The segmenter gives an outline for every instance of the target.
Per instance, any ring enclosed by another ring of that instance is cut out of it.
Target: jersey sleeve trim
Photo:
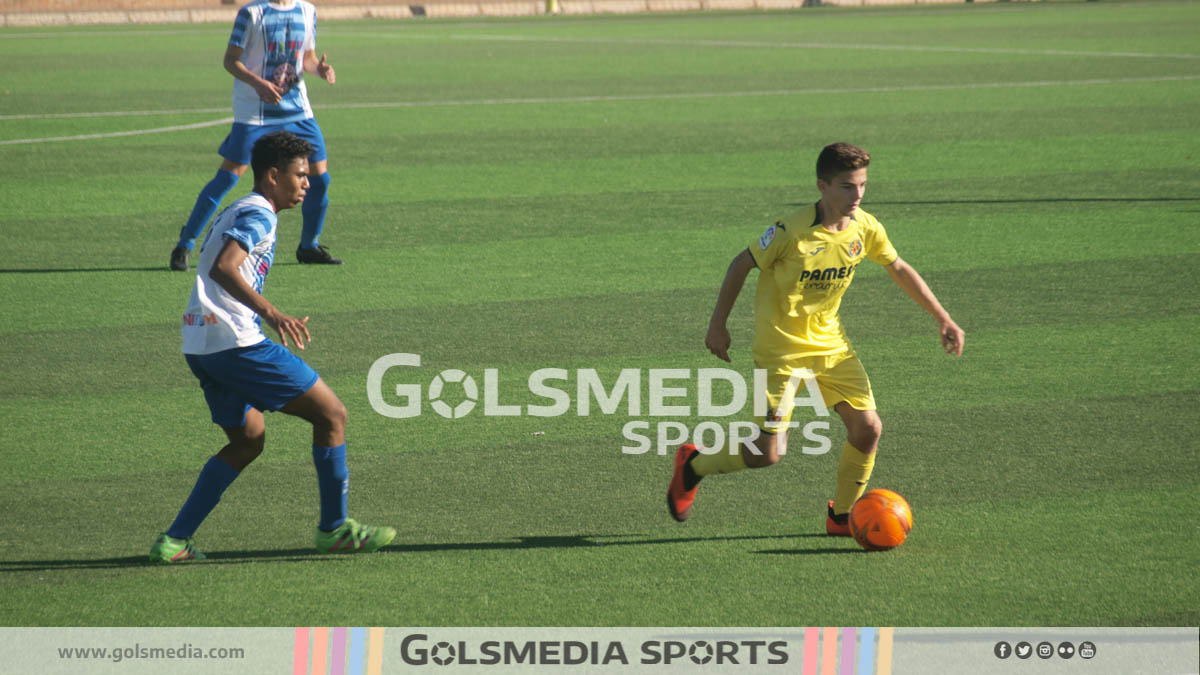
[[[270,219],[264,214],[260,208],[246,208],[235,214],[233,225],[224,233],[225,237],[242,243],[248,251],[252,249],[266,237],[272,226]]]
[[[249,6],[244,6],[238,11],[228,45],[244,48],[247,43],[248,29],[253,22],[249,8]]]

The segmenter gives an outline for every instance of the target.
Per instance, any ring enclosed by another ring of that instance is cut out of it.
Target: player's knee
[[[265,424],[260,414],[253,417],[247,417],[247,423],[241,430],[239,435],[231,437],[231,441],[237,446],[247,452],[251,452],[256,456],[261,453],[265,445]]]
[[[256,435],[249,435],[238,438],[231,438],[229,444],[218,453],[219,457],[240,473],[243,470],[257,458],[262,453],[265,446],[265,433],[260,433]]]
[[[255,458],[262,453],[265,447],[265,431],[247,439],[246,446],[247,452],[252,454]]]
[[[849,434],[849,440],[851,444],[861,451],[869,453],[875,450],[882,433],[882,423],[877,415],[873,415],[854,427]]]
[[[348,413],[346,408],[340,400],[335,400],[322,411],[321,425],[331,430],[339,431],[344,430],[348,417]]]
[[[865,426],[862,432],[864,438],[874,443],[880,439],[882,432],[882,423],[877,416],[869,424]]]
[[[780,447],[783,442],[779,435],[762,434],[755,446],[758,452],[750,452],[744,448],[742,452],[743,458],[748,468],[762,468],[777,464],[780,460]]]

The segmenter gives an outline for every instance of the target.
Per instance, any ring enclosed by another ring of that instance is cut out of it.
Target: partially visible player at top
[[[234,76],[233,97],[234,124],[218,151],[223,161],[214,178],[203,188],[170,256],[170,270],[187,271],[190,250],[224,197],[244,174],[250,161],[251,149],[258,138],[273,131],[286,130],[308,141],[315,148],[309,159],[311,173],[309,195],[302,208],[303,228],[296,256],[299,263],[320,264],[343,264],[319,243],[329,202],[327,194],[331,180],[327,168],[325,141],[311,109],[303,73],[313,73],[332,85],[336,80],[335,72],[323,53],[318,60],[315,50],[316,8],[305,0],[255,0],[238,11],[224,58],[224,68]]]
[[[214,423],[223,428],[229,443],[207,461],[191,493],[169,528],[157,538],[149,553],[150,561],[175,563],[204,557],[193,549],[192,536],[219,501],[225,490],[263,451],[265,435],[264,411],[280,411],[307,420],[313,427],[312,455],[318,478],[320,518],[315,537],[318,552],[370,552],[388,544],[397,534],[393,528],[362,525],[347,517],[348,478],[345,437],[346,410],[341,401],[313,369],[286,348],[290,339],[301,350],[310,339],[306,318],[299,319],[279,311],[260,294],[274,258],[278,212],[303,202],[310,182],[308,161],[313,149],[309,143],[288,132],[280,131],[263,136],[253,147],[251,160],[255,183],[254,192],[230,205],[217,217],[200,250],[194,287],[182,320],[183,353],[190,368],[199,381]],[[271,341],[260,328],[264,319],[279,335],[282,346]]]
[[[709,323],[705,344],[713,354],[728,362],[731,339],[726,322],[751,269],[759,269],[755,305],[755,332],[752,353],[756,367],[767,370],[767,415],[756,419],[761,431],[751,448],[703,455],[690,443],[678,448],[667,500],[670,513],[678,522],[689,518],[700,480],[705,476],[773,465],[787,449],[787,425],[792,413],[784,390],[793,373],[811,372],[825,405],[839,414],[848,432],[838,467],[834,498],[827,503],[826,530],[829,535],[850,536],[846,518],[854,502],[862,495],[873,468],[882,427],[868,377],[846,335],[838,312],[841,300],[861,264],[868,260],[885,267],[893,281],[935,319],[940,342],[946,353],[961,356],[965,336],[914,268],[899,257],[880,222],[859,207],[865,192],[870,155],[864,150],[844,142],[827,145],[818,156],[816,168],[819,201],[772,225],[730,263]]]

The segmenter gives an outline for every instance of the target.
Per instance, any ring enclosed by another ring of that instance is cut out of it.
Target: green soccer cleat
[[[318,528],[316,535],[316,547],[319,553],[340,553],[373,552],[385,546],[393,540],[397,533],[393,527],[363,525],[350,518],[346,518],[343,524],[331,532],[324,532]]]
[[[163,533],[158,536],[149,553],[150,562],[173,563],[185,562],[192,560],[203,560],[206,556],[194,549],[192,538],[184,539],[175,538]]]

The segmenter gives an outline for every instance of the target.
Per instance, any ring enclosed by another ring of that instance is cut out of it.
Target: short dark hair
[[[277,131],[263,136],[255,142],[251,152],[251,164],[256,184],[273,167],[283,170],[296,159],[309,157],[313,151],[313,146],[307,141],[287,131]]]
[[[818,156],[816,167],[817,178],[829,183],[837,173],[856,170],[867,167],[870,162],[870,156],[868,152],[856,146],[842,142],[826,145]]]

